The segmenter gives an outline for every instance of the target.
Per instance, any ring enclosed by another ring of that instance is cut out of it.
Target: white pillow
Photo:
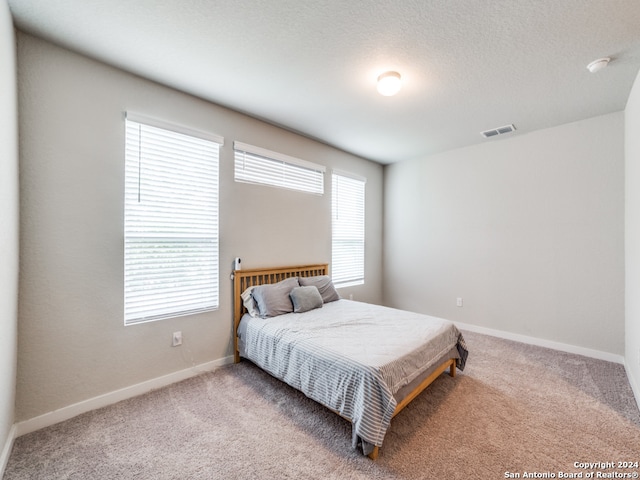
[[[251,286],[246,289],[241,295],[242,300],[245,307],[250,316],[255,317],[259,317],[259,312],[256,304],[254,299],[252,295],[252,291],[256,286]]]

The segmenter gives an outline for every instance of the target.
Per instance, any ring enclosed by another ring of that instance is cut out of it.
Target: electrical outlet
[[[463,307],[463,298],[461,297],[457,297],[456,303],[457,307]]]
[[[172,339],[172,346],[174,347],[182,345],[182,335],[181,331],[177,331],[179,332],[173,332]]]

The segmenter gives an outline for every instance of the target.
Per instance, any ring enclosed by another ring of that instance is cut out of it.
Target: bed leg
[[[378,458],[379,452],[379,447],[375,445],[373,450],[368,456],[371,460],[375,460]]]
[[[450,366],[450,375],[451,377],[455,377],[456,375],[456,363],[455,359],[452,359],[452,362]]]

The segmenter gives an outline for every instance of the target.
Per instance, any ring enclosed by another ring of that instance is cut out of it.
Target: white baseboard
[[[4,446],[0,454],[0,479],[4,477],[4,473],[11,453],[15,438],[17,437],[17,428],[15,423],[10,430]]]
[[[458,322],[454,322],[460,329],[483,334],[532,345],[539,346],[569,353],[576,354],[624,365],[625,361],[624,356],[577,346],[552,341],[493,329]]]
[[[640,411],[640,385],[637,384],[635,379],[631,373],[627,362],[625,362],[625,367],[628,379],[637,404]]]
[[[120,401],[140,395],[198,375],[215,369],[219,367],[233,363],[235,357],[229,356],[218,360],[202,364],[127,387],[79,402],[45,414],[17,423],[14,427],[16,431],[15,437],[23,435],[55,424],[72,418],[81,414],[116,403]]]
[[[1,479],[15,438],[69,419],[84,413],[116,403],[120,401],[146,393],[215,369],[233,363],[235,357],[229,356],[221,359],[176,372],[108,393],[17,423],[12,428],[0,457],[0,477]],[[591,349],[488,328],[463,323],[455,322],[460,329],[543,347],[621,364],[626,364],[623,356]],[[627,369],[627,376],[640,409],[640,389]]]

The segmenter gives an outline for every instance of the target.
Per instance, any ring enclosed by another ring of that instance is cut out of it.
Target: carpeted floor
[[[375,463],[351,449],[351,424],[245,361],[73,419],[16,439],[3,479],[412,479],[472,479],[527,478],[524,474],[566,473],[599,474],[640,472],[640,468],[579,468],[574,462],[640,462],[640,415],[622,365],[606,362],[472,333],[464,333],[470,352],[466,370],[455,378],[443,375],[393,420],[379,458]]]

